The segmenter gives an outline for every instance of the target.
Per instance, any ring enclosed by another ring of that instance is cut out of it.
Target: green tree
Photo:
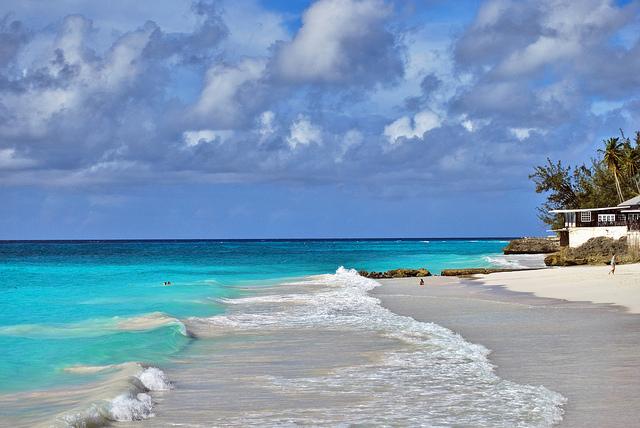
[[[603,155],[603,162],[613,175],[616,186],[616,190],[619,198],[619,202],[623,202],[624,198],[619,178],[624,162],[624,148],[622,143],[618,137],[612,137],[604,141],[605,146],[604,149],[600,149],[597,151]]]
[[[529,177],[536,184],[536,193],[543,193],[547,195],[547,199],[538,209],[538,217],[553,228],[563,227],[561,216],[551,214],[548,212],[555,209],[592,208],[614,206],[624,200],[624,194],[633,194],[640,193],[640,183],[637,179],[640,175],[640,131],[636,132],[633,141],[625,136],[621,129],[621,138],[615,137],[604,140],[605,147],[597,151],[597,155],[587,164],[580,165],[574,168],[570,166],[564,166],[560,161],[554,162],[550,159],[543,165],[537,166]]]
[[[635,187],[634,191],[638,194],[640,194],[640,184],[638,180],[638,175],[640,172],[640,132],[636,132],[635,145],[632,145],[630,139],[625,137],[621,129],[623,141],[623,160],[622,169],[625,175],[631,183],[632,187]]]
[[[545,165],[535,167],[534,172],[528,177],[534,181],[536,188],[536,193],[548,193],[547,200],[542,206],[538,208],[538,217],[544,222],[555,228],[562,227],[563,222],[560,216],[550,213],[551,210],[565,208],[577,208],[579,200],[575,191],[570,167],[563,167],[561,161],[554,163],[548,157]]]

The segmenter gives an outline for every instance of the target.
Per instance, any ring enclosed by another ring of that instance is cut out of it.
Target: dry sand
[[[624,306],[630,313],[640,314],[640,264],[617,265],[615,275],[609,275],[610,266],[581,266],[549,269],[534,271],[517,271],[478,276],[486,285],[501,285],[512,291],[534,293],[536,296],[574,301],[586,301]]]
[[[549,270],[493,274],[482,277],[482,281],[440,277],[427,278],[427,286],[419,287],[415,278],[379,281],[384,285],[371,291],[388,309],[421,321],[438,323],[460,334],[470,341],[481,344],[492,350],[490,360],[495,364],[498,376],[521,383],[543,385],[564,395],[567,399],[562,427],[625,427],[640,426],[640,316],[631,314],[626,309],[617,306],[586,303],[590,301],[623,305],[636,312],[640,309],[638,298],[640,287],[632,276],[640,271],[640,266],[620,266],[615,278],[607,277],[608,267],[557,268]],[[558,299],[572,299],[576,302]]]

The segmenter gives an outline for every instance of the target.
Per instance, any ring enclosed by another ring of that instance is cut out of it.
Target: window
[[[615,214],[598,214],[598,222],[615,222]]]
[[[589,211],[585,211],[587,212],[581,212],[580,214],[580,218],[581,222],[591,222],[591,212]]]

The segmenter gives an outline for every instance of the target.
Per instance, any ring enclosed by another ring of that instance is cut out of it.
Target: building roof
[[[626,208],[626,206],[615,206],[611,207],[594,208],[574,209],[560,209],[548,211],[551,213],[561,213],[580,212],[595,211],[614,210],[618,210],[624,208]]]
[[[640,195],[634,197],[619,204],[618,207],[628,207],[638,205],[640,205]]]
[[[616,206],[611,207],[593,208],[567,209],[560,209],[548,211],[551,213],[557,213],[555,214],[564,213],[578,212],[597,211],[614,210],[631,209],[629,208],[640,206],[640,195],[638,195],[621,203]],[[630,212],[628,211],[622,211],[625,212]]]

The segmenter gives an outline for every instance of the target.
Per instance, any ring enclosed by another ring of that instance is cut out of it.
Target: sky
[[[0,5],[0,239],[271,238],[392,237],[466,237],[544,235],[547,229],[536,217],[536,207],[542,201],[527,176],[548,157],[572,164],[587,161],[606,137],[640,129],[640,1],[571,0],[315,0],[195,0],[90,1],[4,0]]]

